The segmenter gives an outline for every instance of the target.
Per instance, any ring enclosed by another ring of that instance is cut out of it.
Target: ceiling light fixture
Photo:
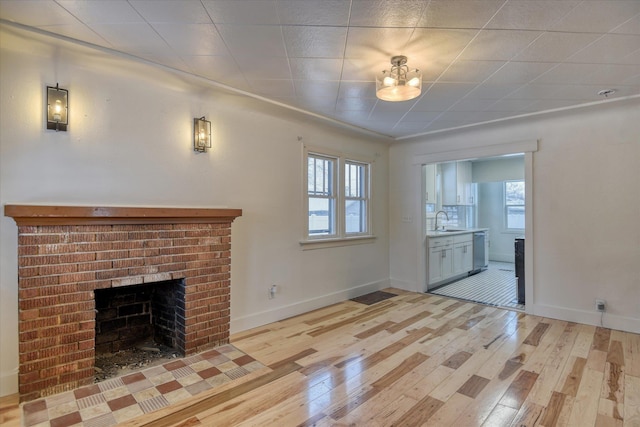
[[[376,97],[382,100],[394,102],[411,100],[417,97],[421,94],[422,78],[421,72],[417,69],[410,70],[407,64],[407,56],[398,55],[391,58],[392,69],[382,71],[376,78]]]

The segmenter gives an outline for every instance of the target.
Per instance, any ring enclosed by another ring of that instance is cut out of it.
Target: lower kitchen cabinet
[[[428,272],[428,281],[429,285],[442,281],[451,276],[453,271],[453,238],[444,238],[429,239]]]
[[[453,268],[452,275],[456,276],[457,275],[470,272],[473,268],[473,234],[470,233],[457,236],[454,236],[453,249]]]
[[[474,240],[474,232],[481,229],[456,232],[450,235],[429,236],[427,240],[428,251],[427,268],[428,275],[427,288],[431,289],[459,278],[463,277],[473,271],[474,267],[474,252],[473,248]],[[486,228],[481,230],[486,232]]]

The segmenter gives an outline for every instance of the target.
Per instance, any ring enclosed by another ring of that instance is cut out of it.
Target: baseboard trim
[[[420,289],[418,289],[418,285],[414,282],[405,281],[397,279],[391,278],[390,281],[390,287],[396,288],[407,291],[414,292],[418,292],[420,293],[424,291]]]
[[[249,315],[231,319],[231,333],[236,333],[281,320],[353,298],[386,288],[390,286],[390,281],[386,279],[357,286],[298,302],[289,305],[281,306]]]
[[[601,318],[602,320],[602,326],[606,328],[635,333],[640,333],[640,319],[616,315],[605,312],[604,314],[593,311],[578,310],[553,306],[534,304],[533,310],[532,314],[545,317],[567,321],[576,322],[596,326],[601,326]]]
[[[18,393],[18,370],[16,367],[15,372],[0,375],[0,397],[3,397]]]

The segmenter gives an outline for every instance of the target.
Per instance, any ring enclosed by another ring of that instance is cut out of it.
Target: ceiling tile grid
[[[617,89],[611,97],[640,96],[640,0],[207,0],[0,0],[0,18],[4,25],[15,25],[113,50],[210,80],[213,86],[225,85],[235,90],[372,132],[401,139],[424,133],[605,100],[596,93],[603,89]],[[375,74],[389,68],[391,55],[407,55],[409,66],[423,72],[423,90],[419,98],[394,104],[375,98]]]

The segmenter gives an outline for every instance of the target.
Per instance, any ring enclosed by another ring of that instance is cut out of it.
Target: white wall
[[[136,62],[3,26],[0,33],[0,204],[55,204],[143,206],[228,207],[243,209],[243,215],[233,223],[232,264],[232,332],[256,326],[388,286],[388,142],[375,141],[256,100],[206,89],[201,81]],[[302,143],[349,152],[375,160],[372,177],[375,194],[372,203],[376,239],[370,243],[329,249],[301,250],[299,243],[303,231],[302,174]],[[18,347],[17,228],[12,218],[0,217],[0,396],[17,392]],[[55,132],[44,130],[44,86],[57,83],[70,90],[70,132]],[[192,151],[192,118],[204,115],[213,122],[214,149],[204,155]],[[280,285],[276,299],[269,300],[267,290],[273,284]]]
[[[625,101],[602,103],[595,106],[481,126],[426,136],[417,141],[396,143],[390,147],[390,262],[391,284],[411,290],[422,289],[424,263],[418,255],[424,242],[419,227],[401,220],[415,200],[420,200],[418,158],[454,150],[461,150],[460,158],[472,157],[483,150],[491,151],[498,144],[539,139],[538,150],[532,154],[532,182],[533,226],[530,231],[533,245],[533,296],[527,299],[527,311],[536,314],[593,324],[600,324],[600,315],[594,311],[595,298],[607,299],[608,308],[603,320],[605,326],[640,333],[640,270],[637,265],[640,255],[640,111],[640,99],[636,97]]]

